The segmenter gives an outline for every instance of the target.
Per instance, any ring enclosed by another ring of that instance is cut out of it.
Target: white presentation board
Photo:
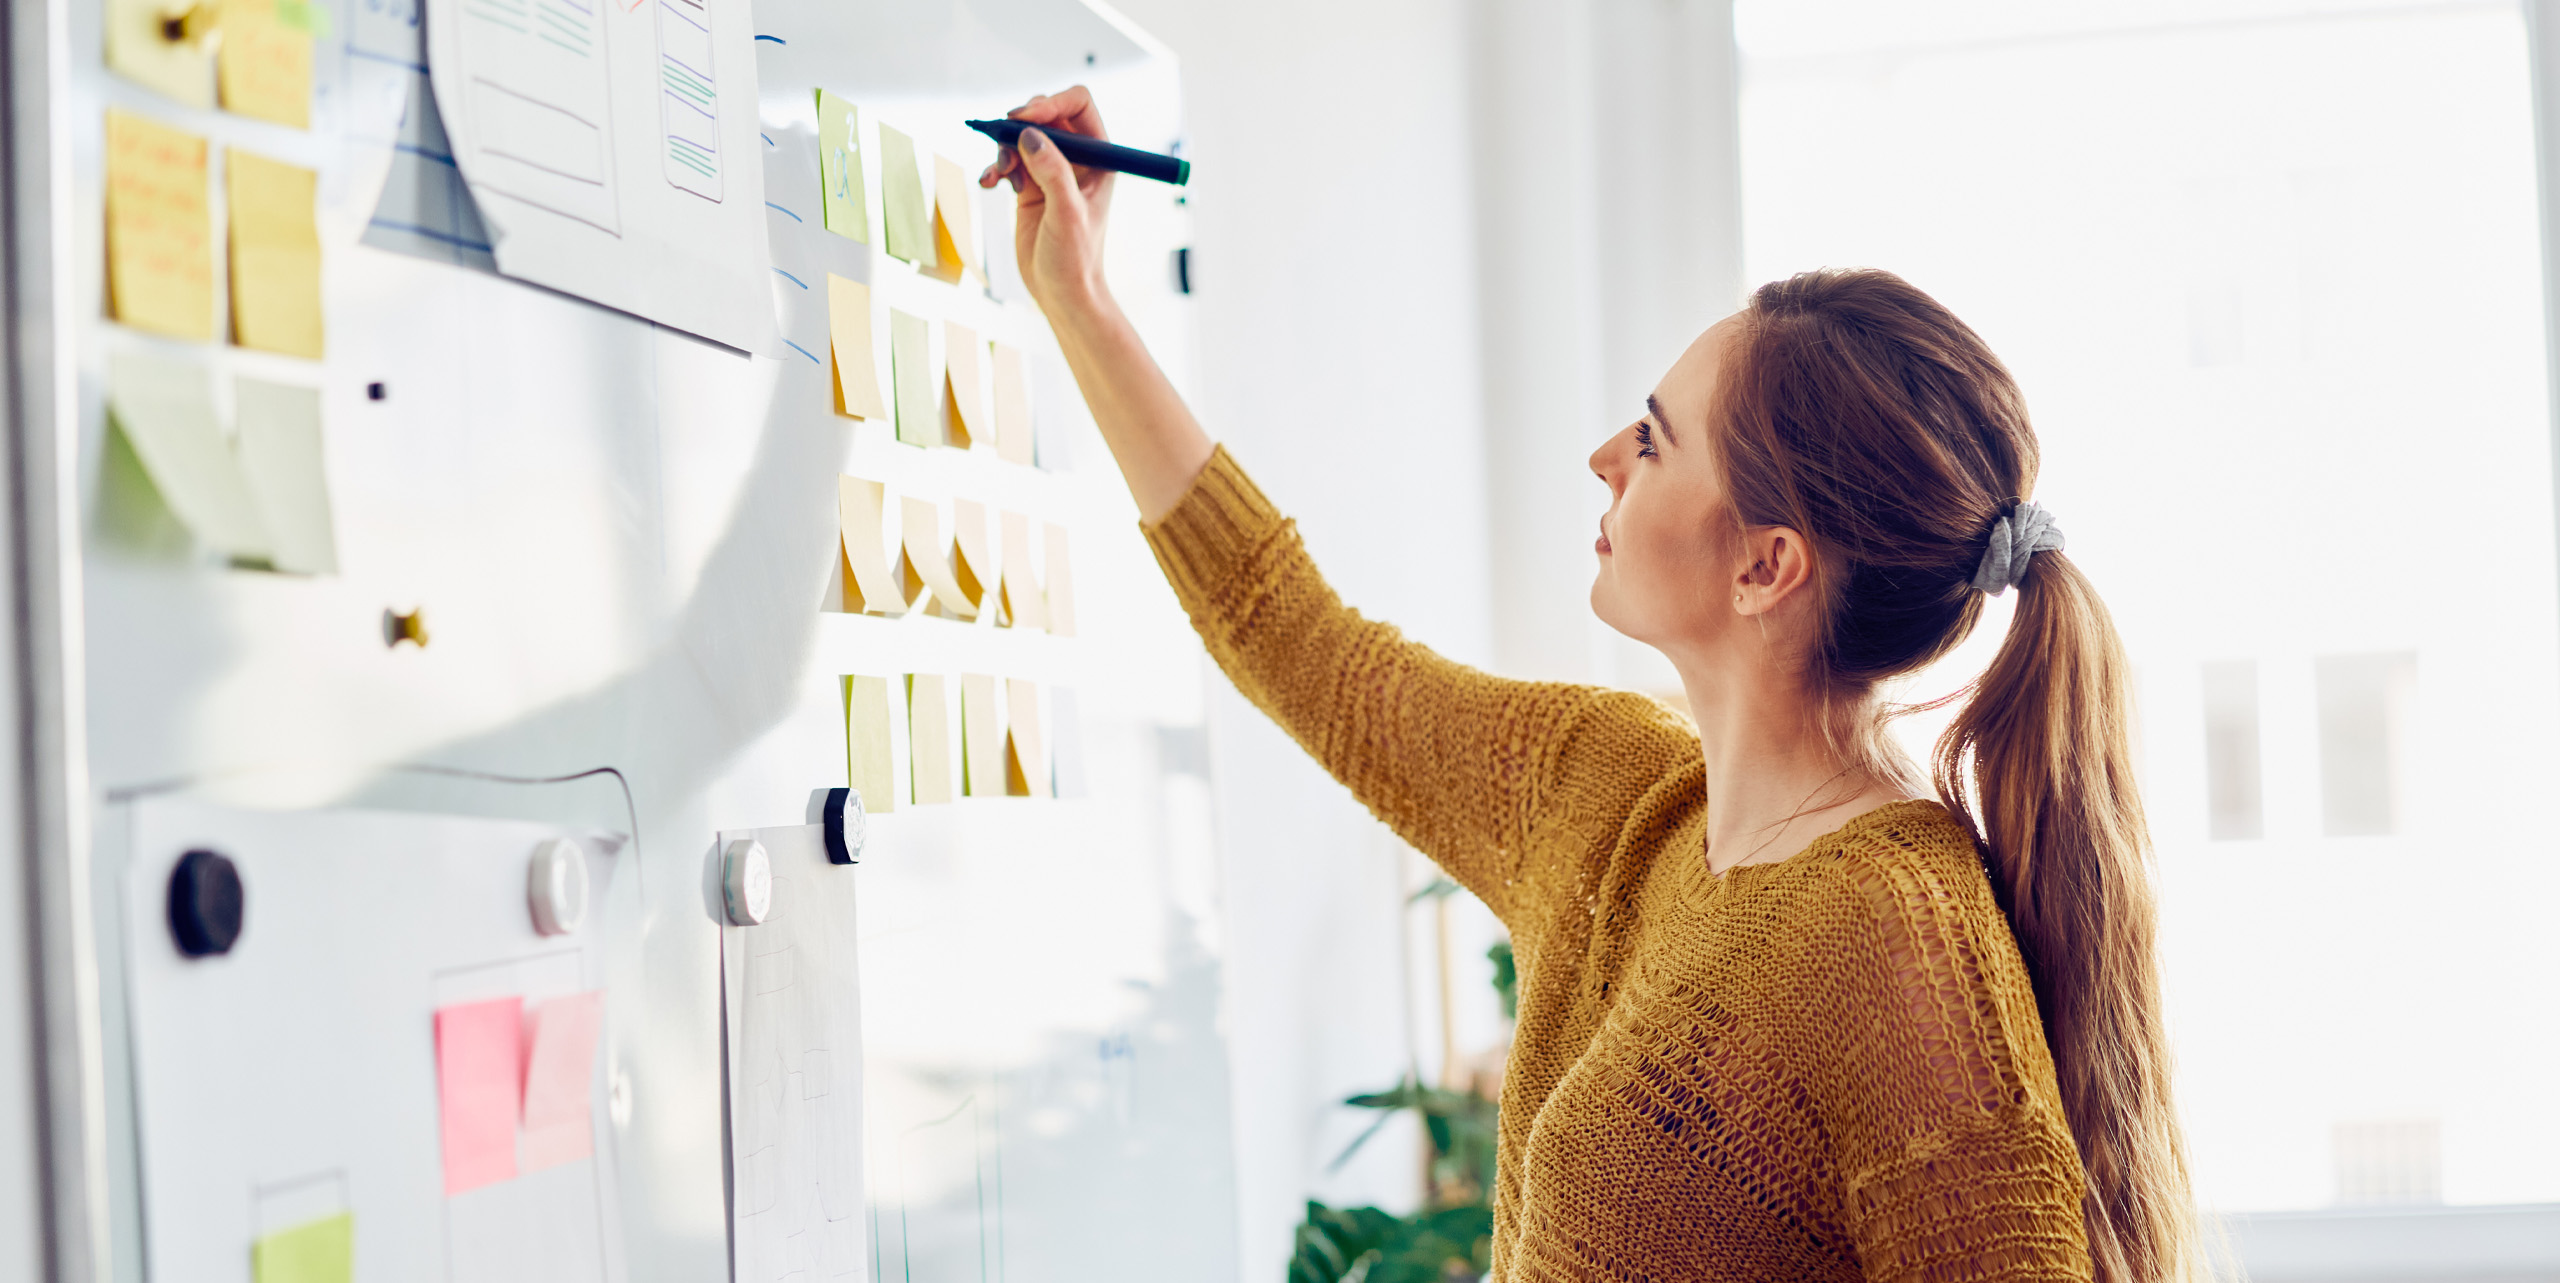
[[[155,335],[111,319],[101,268],[80,278],[77,328],[91,777],[101,796],[97,887],[117,1278],[235,1277],[267,1221],[252,1207],[201,1240],[146,1190],[159,1154],[212,1144],[186,1113],[157,1108],[152,1052],[189,1027],[161,996],[132,889],[168,851],[146,826],[159,807],[206,807],[300,852],[308,833],[395,815],[629,835],[581,979],[609,996],[598,1061],[613,1074],[600,1133],[621,1278],[705,1283],[731,1277],[737,1169],[723,1022],[752,1008],[724,1000],[717,835],[807,824],[812,791],[849,782],[844,675],[1020,686],[1057,747],[1058,797],[971,795],[916,805],[908,709],[892,712],[897,808],[874,813],[870,848],[851,878],[854,988],[822,1013],[860,1029],[860,1120],[859,1278],[1237,1277],[1213,823],[1203,757],[1205,665],[1039,316],[1009,279],[1004,201],[974,196],[984,268],[956,283],[815,225],[817,89],[912,137],[922,167],[942,156],[974,175],[993,148],[957,123],[1077,80],[1105,94],[1117,138],[1161,150],[1180,141],[1179,78],[1162,48],[1074,0],[765,0],[709,10],[723,125],[737,80],[722,14],[746,15],[756,162],[720,135],[719,204],[754,198],[770,261],[753,287],[781,341],[768,352],[625,299],[505,276],[506,207],[472,197],[429,58],[432,33],[406,0],[320,0],[310,127],[299,130],[171,100],[105,69],[98,14],[70,5],[72,215],[65,261],[103,263],[102,120],[113,107],[208,141],[218,242],[227,157],[250,150],[315,170],[327,351],[317,360]],[[200,372],[229,432],[244,380],[316,392],[338,570],[305,576],[231,564],[175,518],[107,417],[110,370],[127,353]],[[848,474],[929,503],[946,523],[963,502],[1014,515],[1073,551],[1073,633],[913,612],[896,618],[845,613],[837,496]],[[784,274],[867,286],[883,394],[892,391],[891,312],[925,321],[927,394],[947,400],[953,325],[1023,353],[1037,462],[899,440],[895,424],[835,412],[824,312]],[[1129,182],[1117,197],[1110,269],[1131,314],[1178,378],[1188,356],[1171,258],[1185,238],[1178,192]],[[410,1126],[399,1182],[287,1188],[274,1217],[344,1201],[361,1237],[436,1209],[434,1108]],[[634,31],[654,59],[675,0],[598,0],[609,42]],[[614,174],[708,206],[709,175],[676,176],[657,149]],[[400,1016],[405,1100],[438,1066],[410,1011]],[[388,895],[339,843],[309,884]],[[386,613],[411,617],[428,643],[386,645]],[[320,999],[280,987],[265,1020]],[[470,1005],[432,989],[401,1004]],[[841,1115],[801,1135],[845,1135]]]

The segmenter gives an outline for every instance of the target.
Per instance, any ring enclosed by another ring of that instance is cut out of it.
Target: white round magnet
[[[747,837],[731,841],[725,851],[723,880],[727,912],[732,922],[739,925],[755,925],[764,922],[770,914],[773,883],[769,855],[760,843]]]
[[[548,937],[574,933],[582,923],[587,906],[589,885],[583,852],[575,841],[554,837],[541,843],[534,852],[528,867],[528,899],[537,932]]]

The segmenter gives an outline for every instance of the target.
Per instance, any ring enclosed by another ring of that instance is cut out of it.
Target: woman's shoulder
[[[1789,916],[1805,926],[1818,921],[1835,931],[1838,944],[1861,938],[1899,954],[1941,954],[1946,943],[1994,930],[2005,941],[2008,930],[1970,829],[1936,800],[1909,800],[1878,807],[1860,816],[1780,867],[1797,866],[1798,875],[1788,880]]]

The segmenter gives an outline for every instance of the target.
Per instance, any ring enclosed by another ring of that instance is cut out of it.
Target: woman
[[[2126,737],[2126,663],[2106,611],[2030,493],[2038,450],[2015,384],[1977,336],[1927,296],[1885,272],[1820,272],[1771,284],[1697,340],[1591,465],[1610,488],[1591,603],[1604,622],[1663,651],[1682,676],[1695,726],[1646,697],[1591,688],[1498,680],[1448,662],[1338,604],[1287,523],[1195,422],[1114,304],[1100,272],[1110,174],[1075,170],[1035,128],[980,178],[1015,184],[1019,263],[1139,504],[1148,539],[1213,654],[1235,682],[1389,823],[1491,906],[1511,930],[1521,971],[1518,1031],[1502,1094],[1494,1241],[1496,1279],[2081,1279],[2149,1283],[2192,1272],[2191,1200],[2169,1094],[2144,827]],[[2000,652],[1937,748],[1933,790],[1887,740],[1879,684],[1933,662],[1967,637],[1988,594],[2021,593]],[[1090,96],[1079,87],[1011,113],[1046,129],[1104,135]]]

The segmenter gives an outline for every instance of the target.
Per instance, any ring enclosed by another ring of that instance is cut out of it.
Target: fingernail
[[[1021,151],[1036,153],[1044,149],[1047,144],[1044,136],[1039,130],[1024,130],[1020,136],[1018,144]]]

